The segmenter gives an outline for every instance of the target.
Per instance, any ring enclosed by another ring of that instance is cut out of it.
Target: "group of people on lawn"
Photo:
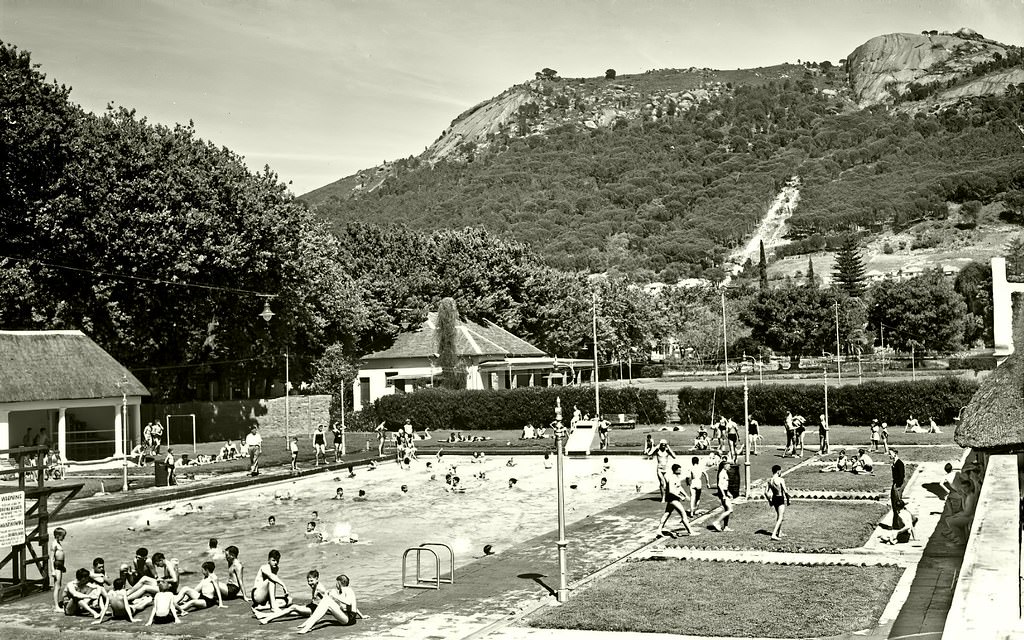
[[[311,591],[309,600],[301,603],[294,600],[279,573],[281,554],[276,549],[269,552],[267,562],[259,567],[250,592],[243,595],[244,569],[238,558],[240,549],[233,545],[219,552],[216,539],[211,539],[206,560],[200,564],[203,576],[194,587],[180,586],[178,563],[159,552],[150,557],[147,548],[138,548],[133,561],[120,564],[117,578],[107,577],[104,558],[94,558],[91,570],[83,567],[76,570],[74,580],[62,585],[67,563],[63,544],[67,534],[63,527],[54,529],[50,553],[55,611],[71,616],[90,615],[95,625],[113,619],[135,622],[138,614],[150,607],[146,625],[176,623],[191,612],[211,608],[226,608],[225,602],[238,599],[248,600],[254,615],[261,624],[288,617],[309,618],[297,630],[305,634],[319,621],[329,615],[343,625],[354,624],[355,620],[362,617],[347,576],[339,575],[330,589],[320,584],[318,570],[310,570],[305,578]],[[223,559],[227,565],[226,579],[222,580],[216,573],[216,559]]]

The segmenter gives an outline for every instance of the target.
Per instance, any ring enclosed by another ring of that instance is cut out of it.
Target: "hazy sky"
[[[800,59],[838,61],[868,38],[885,33],[972,27],[985,36],[1009,44],[1024,45],[1024,1],[1020,0],[648,0],[220,0],[0,0],[0,39],[28,50],[47,76],[73,88],[72,100],[95,112],[111,102],[133,108],[153,122],[169,124],[194,120],[199,135],[243,155],[254,169],[269,164],[298,195],[379,162],[420,153],[462,111],[549,66],[565,77],[598,76],[610,67],[625,75],[655,68],[700,66],[728,68],[762,66]]]

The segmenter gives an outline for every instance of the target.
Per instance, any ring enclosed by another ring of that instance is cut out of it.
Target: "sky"
[[[987,37],[1007,44],[1024,45],[1024,0],[518,0],[0,0],[0,40],[29,51],[47,77],[72,88],[71,99],[89,111],[100,112],[110,103],[132,108],[150,121],[169,125],[193,121],[199,136],[241,154],[255,171],[268,164],[297,196],[385,160],[420,154],[459,113],[550,66],[563,77],[594,77],[613,67],[620,75],[661,68],[704,67],[734,69],[805,60],[838,62],[866,40],[886,33],[970,27]]]

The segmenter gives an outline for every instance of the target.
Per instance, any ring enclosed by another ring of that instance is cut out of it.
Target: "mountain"
[[[807,61],[746,70],[664,69],[633,75],[563,80],[550,68],[459,115],[422,154],[365,170],[302,196],[323,217],[340,227],[352,222],[403,223],[420,230],[477,225],[531,244],[547,263],[560,268],[628,272],[643,278],[720,277],[731,250],[749,242],[784,189],[793,189],[773,231],[777,256],[819,251],[838,244],[847,233],[876,233],[885,229],[902,230],[925,221],[947,224],[951,242],[973,222],[960,223],[961,204],[973,202],[1005,208],[1012,219],[1024,188],[1020,120],[1024,86],[1021,48],[992,42],[967,29],[951,34],[892,34],[871,39],[838,63]]]

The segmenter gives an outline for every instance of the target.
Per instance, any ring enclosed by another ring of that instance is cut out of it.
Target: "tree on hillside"
[[[854,235],[850,234],[846,238],[836,254],[835,265],[833,273],[833,282],[849,296],[853,298],[861,298],[866,288],[866,269]]]
[[[614,80],[616,77],[616,73],[615,69],[610,68],[606,70],[605,74],[605,78],[609,80]]]
[[[466,385],[466,373],[457,350],[457,336],[459,317],[455,302],[452,298],[446,298],[441,301],[438,312],[436,325],[438,364],[442,371],[440,377],[440,386],[449,389],[464,389]]]
[[[759,240],[759,248],[760,260],[758,268],[759,280],[759,288],[763,290],[768,288],[767,267],[766,255],[763,240]]]
[[[919,350],[949,352],[961,349],[965,330],[966,305],[951,283],[938,268],[926,272],[920,276],[902,281],[885,280],[874,284],[871,293],[872,306],[869,311],[869,318],[873,327],[886,326],[886,343],[899,351],[909,351],[912,344]]]
[[[812,258],[809,255],[808,260],[808,267],[806,275],[806,285],[809,287],[813,287],[815,288],[819,286],[818,280],[814,272],[814,267]]]

